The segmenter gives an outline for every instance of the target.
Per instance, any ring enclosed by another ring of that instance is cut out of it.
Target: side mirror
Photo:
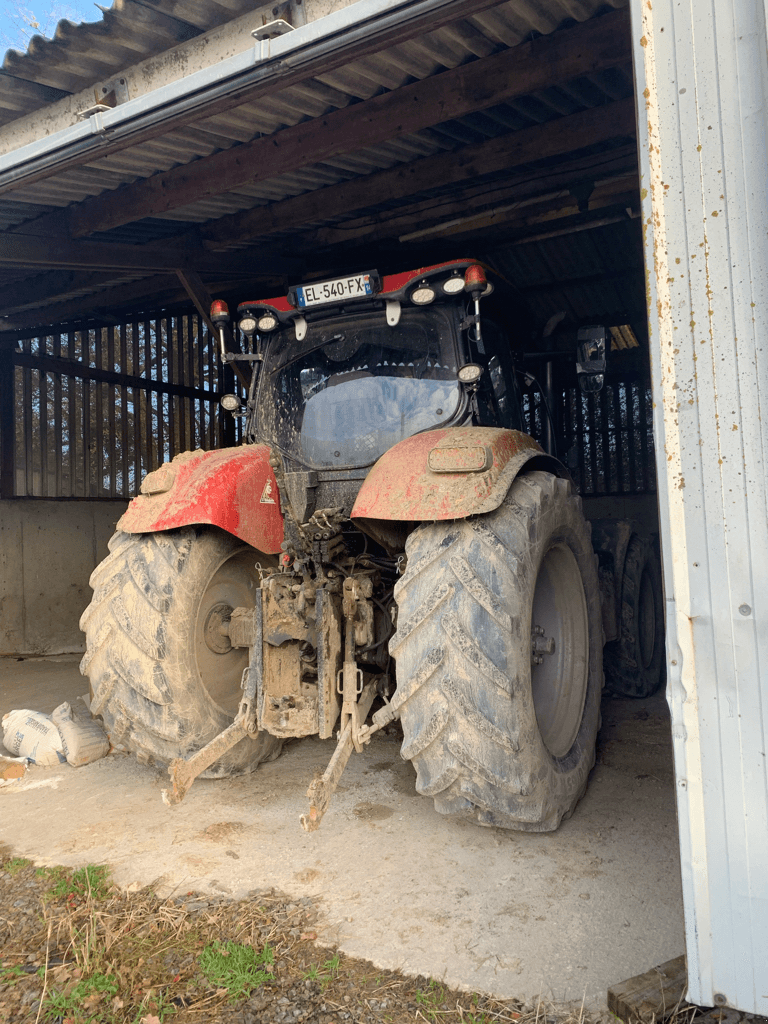
[[[600,391],[604,384],[606,365],[606,333],[604,325],[583,327],[578,330],[576,363],[579,385],[582,391],[587,393]]]

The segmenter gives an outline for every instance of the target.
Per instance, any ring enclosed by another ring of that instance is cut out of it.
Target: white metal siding
[[[751,1013],[768,1014],[768,783],[766,747],[768,724],[768,529],[766,462],[768,451],[768,155],[766,144],[768,69],[764,0],[631,0],[638,91],[639,129],[654,391],[656,443],[667,600],[669,702],[672,710],[688,958],[688,999],[701,1005],[726,1004]]]

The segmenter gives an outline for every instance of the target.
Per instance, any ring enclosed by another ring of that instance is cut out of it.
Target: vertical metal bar
[[[183,385],[186,384],[186,363],[185,326],[187,320],[186,316],[177,316],[170,321],[173,327],[171,334],[177,352],[176,373],[175,381]],[[178,435],[176,451],[184,451],[188,448],[187,435],[187,423],[186,408],[188,399],[183,396],[178,396],[175,400],[177,407]]]
[[[53,448],[54,470],[54,488],[56,497],[62,497],[62,464],[64,443],[63,438],[62,411],[62,374],[52,374],[53,390]],[[53,337],[52,353],[54,358],[61,358],[61,336],[58,332]]]
[[[637,449],[636,445],[637,435],[636,429],[637,409],[637,386],[634,382],[626,386],[627,404],[627,449],[629,456],[629,485],[630,493],[637,493],[638,486],[637,477]]]
[[[119,494],[123,497],[128,497],[129,458],[128,427],[128,389],[124,383],[120,388],[120,435],[121,465]],[[124,323],[119,327],[119,339],[120,355],[119,360],[120,372],[127,373],[128,361],[127,332],[129,327]]]
[[[639,103],[643,215],[649,290],[651,341],[657,466],[667,603],[668,698],[672,715],[686,934],[689,1002],[768,1015],[768,759],[765,752],[768,735],[768,605],[764,575],[768,560],[768,419],[764,413],[768,383],[768,278],[768,144],[765,128],[768,65],[764,0],[728,0],[715,4],[631,1],[632,25]]]
[[[587,432],[584,428],[584,415],[587,404],[587,395],[582,393],[581,387],[574,395],[575,399],[574,403],[577,408],[577,415],[573,418],[577,424],[577,451],[579,455],[579,486],[583,495],[593,494],[587,478],[587,455],[586,451],[587,441]]]
[[[164,409],[165,399],[161,392],[155,392],[153,396],[157,410],[157,420],[155,429],[157,437],[157,459],[158,465],[166,460],[165,427],[167,422]],[[162,381],[167,379],[167,353],[164,349],[161,321],[154,320],[154,332],[157,355],[156,364],[157,370],[155,380]]]
[[[617,489],[620,494],[626,492],[624,465],[624,455],[625,449],[623,431],[622,400],[622,395],[626,389],[626,385],[621,382],[616,384],[613,390],[613,406],[614,426],[616,441]]]
[[[83,480],[84,496],[89,497],[93,496],[93,476],[92,427],[92,401],[91,382],[85,378],[82,383],[83,439]],[[79,331],[80,343],[84,358],[91,359],[91,339],[89,330],[82,325]]]
[[[66,447],[69,476],[69,483],[67,489],[69,496],[78,496],[78,440],[80,435],[77,426],[77,400],[75,378],[71,376],[66,381],[67,408],[66,423],[67,442]],[[67,336],[67,359],[75,360],[75,333],[70,331]]]
[[[141,393],[138,388],[132,388],[132,430],[134,463],[133,478],[131,484],[131,493],[137,493],[142,476],[142,432]],[[132,373],[137,376],[141,376],[141,371],[139,354],[140,350],[140,330],[138,321],[134,319],[131,324]]]
[[[145,407],[145,446],[146,458],[144,468],[146,473],[157,467],[154,456],[154,446],[156,439],[153,418],[152,396],[150,391],[144,391],[143,400]],[[144,321],[142,325],[144,345],[144,374],[147,379],[152,379],[154,375],[152,360],[151,343],[151,337],[149,321]]]
[[[604,387],[597,397],[597,401],[600,414],[600,442],[602,449],[602,467],[601,471],[603,482],[603,494],[608,495],[612,493],[611,481],[610,434],[608,426],[608,412],[609,396]]]
[[[107,401],[107,421],[108,425],[107,446],[107,459],[109,479],[109,494],[112,498],[116,497],[117,456],[116,404],[117,388],[113,385],[102,385]],[[115,371],[115,347],[114,326],[110,325],[106,328],[107,338],[107,364],[110,371]]]
[[[37,431],[40,456],[40,494],[44,497],[48,496],[48,432],[49,428],[48,405],[48,381],[46,372],[42,370],[39,373],[39,404],[38,427]]]
[[[3,346],[0,350],[0,498],[6,499],[14,497],[16,492],[15,471],[15,432],[16,416],[15,371],[11,349]]]
[[[95,486],[95,496],[102,496],[104,489],[105,453],[104,446],[104,428],[103,385],[99,382],[93,382],[92,386],[93,390],[94,405],[95,451],[93,466],[92,482]],[[93,341],[94,359],[96,367],[103,368],[103,329],[97,327],[91,332]]]
[[[642,477],[641,487],[644,494],[650,490],[649,467],[649,441],[651,437],[651,433],[648,422],[646,384],[643,382],[638,384],[640,443],[640,465]]]
[[[202,389],[204,385],[203,356],[204,336],[204,325],[201,319],[196,314],[193,318],[196,355],[196,373],[195,382],[196,386]],[[205,403],[202,399],[197,402],[197,409],[199,418],[198,422],[197,435],[192,440],[192,448],[198,446],[204,449],[206,436],[205,429]]]
[[[587,410],[589,429],[589,445],[588,452],[591,480],[591,493],[595,494],[599,494],[599,480],[597,450],[597,432],[595,410],[596,396],[593,392],[585,396],[587,400]]]
[[[207,360],[207,372],[208,386],[211,391],[218,391],[218,374],[216,364],[215,338],[208,332],[208,345],[206,346]],[[208,403],[207,411],[208,449],[217,448],[216,423],[215,408],[212,403]]]
[[[33,371],[26,367],[22,369],[23,391],[23,438],[25,477],[25,496],[31,496],[35,494],[34,481],[33,439],[34,430],[33,425]]]

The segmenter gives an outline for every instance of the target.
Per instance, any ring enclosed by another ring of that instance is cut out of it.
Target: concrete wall
[[[0,500],[0,654],[30,655],[67,653],[84,650],[84,638],[78,627],[79,616],[90,600],[89,576],[93,569],[108,553],[107,543],[127,502],[50,501],[32,500]]]

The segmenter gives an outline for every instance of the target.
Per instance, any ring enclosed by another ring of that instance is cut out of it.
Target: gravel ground
[[[594,1019],[572,1008],[527,1007],[514,999],[502,1002],[482,995],[452,991],[430,978],[408,978],[318,945],[313,927],[317,912],[311,897],[293,901],[274,891],[253,892],[244,900],[185,892],[160,898],[149,888],[127,893],[113,886],[105,869],[38,868],[0,848],[0,1020],[5,1024],[160,1024],[290,1024],[294,1022],[376,1024],[418,1021],[475,1024],[510,1021],[522,1024],[590,1024]],[[205,974],[205,953],[218,955],[218,965],[227,971],[241,955],[259,960],[227,977]]]

